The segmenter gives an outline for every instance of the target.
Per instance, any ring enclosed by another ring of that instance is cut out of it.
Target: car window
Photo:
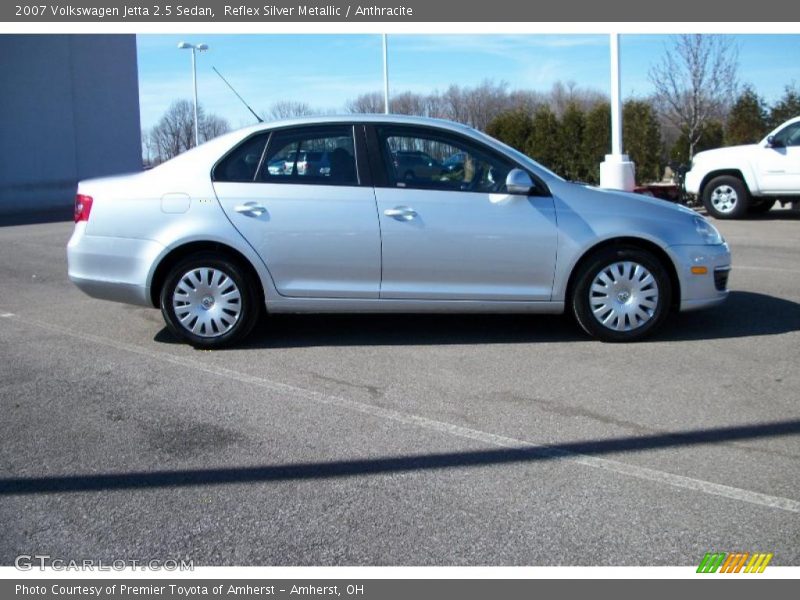
[[[221,160],[214,169],[212,177],[215,181],[226,182],[252,182],[254,178],[263,155],[268,136],[269,135],[265,133],[248,138]]]
[[[273,183],[339,185],[357,185],[358,181],[355,157],[352,125],[291,129],[274,132],[268,146],[259,177],[259,181]]]
[[[800,146],[800,122],[789,125],[774,135],[774,139],[785,146]]]
[[[504,192],[506,176],[514,166],[509,160],[478,144],[459,136],[433,130],[378,127],[378,133],[390,186],[449,191],[464,191],[485,193]]]

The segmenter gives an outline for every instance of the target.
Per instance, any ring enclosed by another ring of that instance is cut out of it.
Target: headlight
[[[699,216],[694,216],[693,219],[696,231],[703,239],[706,244],[711,245],[719,245],[724,243],[724,239],[715,226],[705,219]]]

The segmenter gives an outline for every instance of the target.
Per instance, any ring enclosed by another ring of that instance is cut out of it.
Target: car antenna
[[[233,87],[221,74],[216,68],[217,67],[211,66],[214,71],[233,92],[237,97],[252,114],[256,118],[259,123],[263,123],[264,121],[245,101]]]

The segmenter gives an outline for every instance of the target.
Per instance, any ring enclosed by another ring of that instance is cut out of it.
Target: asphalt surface
[[[800,214],[775,209],[761,220],[717,223],[732,245],[734,260],[729,301],[717,310],[673,316],[658,337],[634,345],[607,345],[587,339],[567,317],[537,316],[281,316],[264,320],[246,346],[226,351],[198,351],[176,342],[164,328],[160,312],[89,299],[66,278],[65,249],[72,223],[10,224],[0,229],[0,564],[11,565],[18,554],[45,554],[64,559],[190,559],[201,565],[694,565],[709,551],[774,552],[773,565],[800,564]]]

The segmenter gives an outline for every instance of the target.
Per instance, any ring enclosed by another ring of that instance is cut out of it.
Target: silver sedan
[[[161,309],[168,327],[181,339],[199,347],[217,347],[243,340],[263,312],[403,312],[508,312],[553,313],[571,312],[585,332],[607,342],[635,341],[657,330],[671,309],[690,310],[717,305],[725,299],[731,260],[729,248],[713,225],[689,209],[651,198],[568,182],[519,152],[476,130],[446,121],[408,117],[351,115],[300,119],[256,126],[222,136],[147,172],[80,182],[75,207],[76,227],[67,248],[69,278],[90,296]],[[465,158],[452,169],[414,168],[412,161],[397,161],[397,156],[428,156],[440,163],[457,153]],[[283,169],[269,168],[278,161],[286,161]],[[308,156],[326,157],[314,163]]]

